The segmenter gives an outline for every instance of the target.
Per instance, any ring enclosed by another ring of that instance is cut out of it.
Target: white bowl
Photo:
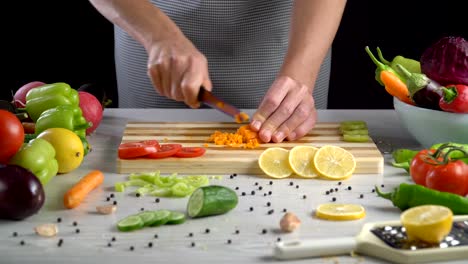
[[[423,147],[428,148],[434,144],[447,142],[468,143],[468,114],[459,114],[423,108],[407,104],[395,98],[394,99],[394,108],[402,124],[408,131]]]

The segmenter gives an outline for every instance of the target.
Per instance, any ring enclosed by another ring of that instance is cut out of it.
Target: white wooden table
[[[103,121],[95,133],[88,138],[93,150],[78,169],[68,174],[56,176],[46,187],[46,203],[39,213],[21,222],[0,221],[0,263],[150,263],[266,263],[279,262],[272,257],[272,249],[278,238],[285,240],[296,238],[302,239],[353,236],[357,234],[364,223],[398,219],[401,212],[388,201],[378,197],[371,191],[374,186],[384,184],[384,190],[389,191],[402,182],[411,180],[402,171],[389,166],[391,148],[420,148],[419,144],[401,127],[394,110],[319,110],[319,121],[365,120],[368,124],[370,133],[385,155],[385,171],[383,175],[355,175],[338,186],[338,182],[315,179],[290,179],[274,180],[271,186],[268,179],[245,175],[239,175],[232,180],[228,175],[211,182],[234,188],[239,186],[239,204],[234,210],[225,215],[194,220],[188,220],[182,225],[147,228],[135,232],[123,233],[116,230],[115,225],[118,220],[141,210],[168,209],[185,211],[187,199],[161,198],[157,204],[154,197],[135,197],[132,192],[116,193],[113,188],[115,182],[127,179],[128,175],[116,173],[116,162],[117,150],[126,122],[131,121],[232,121],[228,116],[210,109],[191,110],[119,109],[106,109]],[[63,193],[76,181],[92,169],[102,170],[105,174],[105,181],[101,188],[92,192],[83,204],[72,210],[64,209],[62,201]],[[321,203],[329,202],[336,196],[337,202],[358,203],[366,207],[367,215],[363,220],[339,222],[321,220],[313,217],[314,208]],[[293,263],[386,263],[380,260],[364,256],[343,256],[298,260]],[[298,215],[302,222],[301,228],[292,233],[285,234],[278,231],[280,219],[284,208]],[[38,237],[34,232],[33,227],[42,223],[57,223],[57,218],[61,218],[58,236],[53,238]],[[119,203],[114,215],[100,215],[94,212],[96,205],[108,204],[115,200]],[[324,193],[331,188],[339,188],[338,192],[328,195]],[[116,196],[109,201],[105,200],[112,192]],[[275,210],[271,216],[267,213],[271,208]],[[252,189],[256,192],[255,197],[250,194]],[[247,196],[240,196],[241,192],[246,192]],[[263,229],[267,230],[267,234],[262,234]],[[271,190],[271,195],[263,196]],[[64,242],[58,246],[60,238]],[[250,206],[255,210],[250,213]],[[264,190],[258,191],[260,185]],[[252,111],[244,110],[251,115]],[[352,189],[346,190],[349,185]]]

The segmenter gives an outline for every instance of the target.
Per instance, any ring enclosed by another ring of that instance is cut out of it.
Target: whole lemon
[[[84,156],[84,149],[83,144],[80,138],[73,131],[63,128],[49,128],[40,133],[36,138],[41,138],[46,140],[53,145],[56,152],[56,157],[58,164],[58,173],[66,173],[70,172],[74,170],[80,166],[83,160]]]

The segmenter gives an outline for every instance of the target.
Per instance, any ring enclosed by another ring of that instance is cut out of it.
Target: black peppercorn
[[[57,218],[57,222],[59,223],[63,220],[60,218],[61,217]]]
[[[189,237],[193,237],[193,233],[189,233],[188,237],[189,235]]]
[[[303,199],[306,199],[308,197],[305,195],[303,195]]]
[[[17,232],[13,232],[12,236],[13,234],[13,238],[14,237],[18,236],[18,233]]]
[[[76,233],[80,233],[80,229],[76,229],[75,231]]]
[[[155,234],[154,237],[156,240],[158,238],[158,234]]]
[[[20,242],[20,245],[25,245],[25,243],[22,239]]]
[[[364,194],[360,194],[360,197],[361,199],[364,198]]]
[[[255,209],[252,207],[250,207],[249,210],[252,211]]]
[[[233,176],[237,176],[237,173],[233,173]]]
[[[272,195],[272,191],[269,191],[268,194],[271,195]]]
[[[299,185],[296,185],[296,189],[300,188],[299,187]]]
[[[140,197],[141,196],[140,193],[136,193],[136,197]]]
[[[272,203],[268,202],[267,201],[266,206],[270,207],[268,206],[271,206],[271,204]]]
[[[353,188],[350,186],[348,186],[347,189],[350,190]]]
[[[117,205],[117,201],[113,201],[113,205]]]
[[[106,201],[110,201],[110,197],[108,197],[107,196]]]
[[[274,213],[274,209],[272,209],[268,211],[268,213],[269,215]]]
[[[292,182],[290,182],[289,185],[292,186],[295,184]]]
[[[152,241],[151,243],[150,241],[148,244],[148,247],[152,247],[153,245]]]
[[[115,195],[112,193],[110,195],[111,198],[114,198]]]
[[[156,203],[159,203],[160,201],[159,197],[158,199],[157,197],[155,200]]]
[[[343,183],[340,181],[339,180],[338,185],[341,185]]]
[[[277,239],[277,242],[280,242],[281,240],[281,238],[279,236]]]
[[[239,190],[239,187],[235,187],[235,190]]]
[[[191,245],[191,247],[195,247],[196,243],[195,245],[195,242],[192,242]]]
[[[139,209],[142,211],[144,211],[144,208]]]
[[[251,195],[255,195],[255,191],[252,190],[251,193]]]
[[[265,230],[264,228],[262,231],[262,234],[266,234],[267,232],[266,228]]]
[[[269,184],[272,185],[273,183],[273,181],[270,181]]]
[[[229,238],[227,241],[228,244],[231,244],[232,242]]]
[[[210,233],[210,229],[207,228],[205,231],[205,233]]]
[[[112,247],[112,244],[110,242],[106,245],[109,247]]]
[[[264,188],[261,186],[260,185],[258,189],[261,190]]]
[[[335,188],[336,193],[338,190],[338,188]]]
[[[232,175],[230,175],[230,179],[233,179],[235,177]]]
[[[247,194],[244,192],[242,192],[241,195],[244,196]]]
[[[285,208],[284,207],[283,212],[287,212],[287,209]]]
[[[254,185],[257,186],[258,184],[258,182],[255,182]]]
[[[235,233],[235,234],[239,234],[240,232],[240,230],[236,230]]]
[[[130,246],[130,251],[134,251],[134,246]]]
[[[328,191],[326,191],[326,195],[329,195],[331,193]]]
[[[75,220],[73,223],[73,226],[77,226],[78,224]]]
[[[336,197],[333,197],[332,200],[334,203],[336,201]]]
[[[112,237],[111,241],[115,242],[116,240],[116,238],[114,237]]]

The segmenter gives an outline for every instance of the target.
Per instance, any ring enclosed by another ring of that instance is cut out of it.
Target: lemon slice
[[[407,236],[409,240],[419,240],[430,243],[438,243],[443,240],[444,237],[450,233],[453,222],[453,214],[451,210],[445,206],[433,205],[422,205],[424,206],[419,206],[408,209],[401,214],[400,219],[403,226],[405,227]]]
[[[289,164],[289,160],[288,159],[289,155],[289,151],[285,149],[277,147],[270,147],[263,151],[259,157],[258,164],[262,171],[267,175],[273,178],[285,178],[291,175],[293,172]]]
[[[344,179],[350,177],[353,173],[356,167],[356,162],[354,157],[352,153],[338,146],[326,145],[319,148],[315,154],[313,162],[315,168],[319,176],[329,179],[335,180],[339,180]]]
[[[311,146],[294,146],[289,152],[289,163],[292,169],[295,174],[301,177],[308,178],[313,178],[318,176],[314,167],[313,163],[313,159],[318,148]]]
[[[366,214],[364,207],[360,205],[356,204],[345,204],[329,203],[319,205],[316,209],[316,215],[318,218],[330,220],[355,220],[363,218]]]

